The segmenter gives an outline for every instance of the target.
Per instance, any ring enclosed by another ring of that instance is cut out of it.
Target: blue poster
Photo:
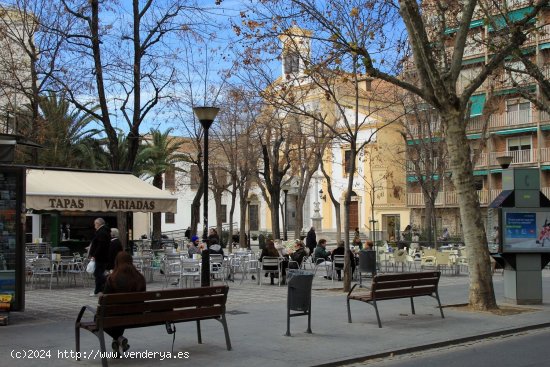
[[[506,236],[511,239],[512,238],[520,238],[524,239],[531,238],[536,238],[537,236],[536,213],[508,213],[506,217],[505,230],[506,228]]]

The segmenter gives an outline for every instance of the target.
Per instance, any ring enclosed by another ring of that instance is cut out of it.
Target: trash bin
[[[373,276],[376,275],[376,251],[372,250],[363,250],[359,252],[359,280],[361,285],[362,273],[371,273]]]
[[[311,298],[312,284],[314,276],[314,272],[296,269],[288,269],[287,274],[288,293],[287,300],[287,327],[286,336],[291,336],[290,331],[290,318],[297,316],[308,316],[308,324],[307,333],[312,333],[311,328]],[[291,311],[298,311],[298,313],[291,314]]]

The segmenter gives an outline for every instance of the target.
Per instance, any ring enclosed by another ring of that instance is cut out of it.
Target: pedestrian
[[[316,235],[315,228],[312,226],[308,232],[306,238],[306,246],[309,250],[309,253],[312,255],[317,245]]]
[[[146,291],[146,282],[144,276],[134,267],[132,256],[125,251],[121,251],[116,255],[113,272],[108,277],[105,284],[104,293],[106,294],[136,292],[142,292]],[[103,330],[113,339],[112,344],[112,349],[114,353],[126,352],[130,347],[127,338],[123,336],[125,329],[121,327],[113,327]]]
[[[114,269],[114,264],[116,257],[120,251],[123,251],[122,245],[119,238],[119,230],[116,228],[111,228],[110,233],[111,237],[108,254],[108,258],[106,270],[110,271]]]
[[[95,235],[92,241],[89,254],[90,259],[95,261],[95,266],[94,274],[95,282],[95,288],[93,293],[90,293],[90,296],[97,296],[103,289],[106,279],[104,274],[107,267],[110,242],[111,237],[109,229],[107,228],[103,218],[98,218],[94,220]]]

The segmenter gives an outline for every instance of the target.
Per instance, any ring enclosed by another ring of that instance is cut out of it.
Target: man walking
[[[96,232],[91,244],[89,255],[90,258],[95,261],[95,268],[94,272],[95,282],[95,288],[94,292],[90,294],[90,296],[97,295],[103,290],[106,279],[104,274],[107,267],[110,243],[111,238],[109,229],[106,227],[104,219],[100,218],[94,219],[94,225]]]
[[[317,245],[316,235],[315,228],[313,227],[311,227],[307,234],[306,239],[306,246],[309,250],[309,254],[312,255]]]

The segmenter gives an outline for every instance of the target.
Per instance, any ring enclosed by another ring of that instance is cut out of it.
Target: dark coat
[[[120,251],[123,251],[122,245],[119,239],[117,238],[112,238],[110,242],[108,254],[108,259],[106,269],[111,271],[114,267],[115,258]]]
[[[310,250],[310,254],[313,254],[314,251],[316,246],[317,246],[316,234],[314,229],[313,228],[309,230],[306,237],[306,247]]]
[[[336,255],[340,255],[341,256],[345,255],[345,248],[343,247],[338,247],[332,251],[331,255],[331,259],[333,262],[335,254]],[[352,270],[355,269],[355,258],[351,250],[349,253],[350,262]]]
[[[290,255],[291,260],[296,261],[298,264],[298,268],[300,268],[302,264],[303,260],[306,255],[306,252],[304,248],[300,247],[294,252]]]
[[[96,263],[101,263],[105,264],[108,263],[109,257],[109,250],[111,237],[110,235],[110,231],[104,224],[95,232],[95,236],[92,240],[89,256],[95,258]]]

